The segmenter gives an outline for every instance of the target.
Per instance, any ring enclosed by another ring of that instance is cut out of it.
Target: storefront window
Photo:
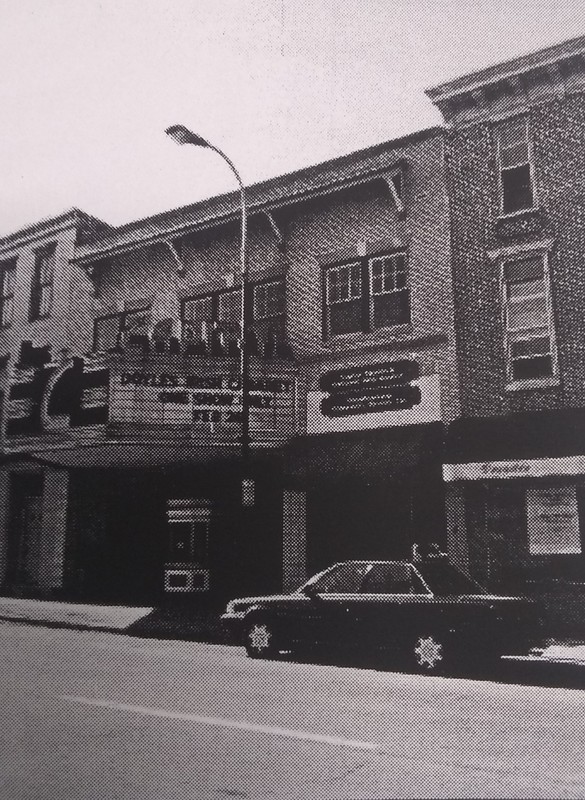
[[[579,525],[579,518],[576,491],[575,486],[534,487],[527,490],[526,501],[529,544],[530,555],[545,555],[578,554],[582,553]]]

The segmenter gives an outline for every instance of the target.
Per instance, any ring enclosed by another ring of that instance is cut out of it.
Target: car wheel
[[[279,650],[276,644],[276,639],[273,625],[265,619],[257,618],[249,622],[245,629],[245,646],[248,656],[255,658],[273,658],[278,654]]]
[[[436,632],[424,632],[413,638],[410,645],[409,660],[417,672],[424,674],[444,674],[450,666],[452,643],[448,642],[445,636]]]

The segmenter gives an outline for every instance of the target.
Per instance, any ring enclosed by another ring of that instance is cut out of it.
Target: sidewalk
[[[224,638],[218,614],[203,610],[196,610],[187,605],[176,604],[158,608],[150,607],[115,606],[63,602],[32,599],[0,597],[0,620],[53,627],[113,632],[145,637],[189,639],[210,642],[222,642]]]
[[[0,597],[0,619],[58,627],[67,627],[122,632],[152,612],[153,608],[143,607],[109,606],[89,604],[79,604],[31,599]]]
[[[210,611],[197,610],[186,604],[176,604],[157,608],[149,607],[112,606],[0,597],[0,620],[56,627],[124,633],[137,636],[173,639],[187,639],[213,643],[226,642],[218,614]],[[504,656],[505,660],[581,665],[585,666],[585,641],[548,641],[541,647],[532,649],[525,656]]]

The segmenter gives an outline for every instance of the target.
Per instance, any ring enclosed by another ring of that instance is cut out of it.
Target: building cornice
[[[86,228],[103,230],[109,227],[106,223],[76,208],[73,208],[56,216],[42,219],[5,236],[0,237],[0,254],[7,254],[33,242],[53,236],[64,230],[75,228]]]
[[[455,79],[426,90],[426,94],[439,109],[448,125],[457,127],[483,121],[495,121],[517,113],[523,113],[532,107],[569,94],[585,91],[585,36],[574,39]]]

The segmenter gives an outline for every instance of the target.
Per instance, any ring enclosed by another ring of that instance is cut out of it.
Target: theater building
[[[83,287],[83,298],[70,291],[63,318],[76,327],[75,347],[48,361],[36,336],[24,356],[37,360],[27,379],[11,375],[3,452],[5,592],[113,602],[153,602],[186,595],[198,604],[217,604],[236,594],[291,589],[311,571],[341,558],[404,555],[415,541],[445,539],[441,471],[444,424],[458,413],[443,131],[432,129],[249,187],[249,245],[250,457],[244,462],[241,449],[239,195],[225,195],[121,227],[94,229],[90,239],[78,240],[64,269]],[[19,540],[28,566],[16,581],[12,542]],[[21,534],[25,517],[38,535]],[[17,403],[34,391],[34,403]]]
[[[584,538],[585,526],[585,351],[583,344],[585,293],[585,194],[585,38],[580,38],[437,86],[427,93],[441,111],[449,128],[447,147],[457,345],[461,384],[461,418],[450,427],[444,468],[451,530],[457,531],[455,556],[474,574],[494,587],[580,594],[585,584]]]

